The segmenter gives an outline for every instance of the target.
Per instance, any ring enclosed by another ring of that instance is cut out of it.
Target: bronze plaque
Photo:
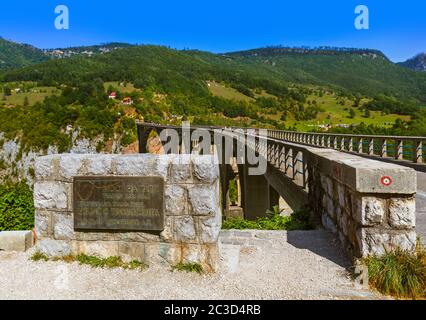
[[[74,230],[96,230],[125,231],[162,231],[164,228],[164,215],[163,211],[164,193],[164,180],[159,177],[146,177],[92,176],[74,177],[73,190],[74,226]]]

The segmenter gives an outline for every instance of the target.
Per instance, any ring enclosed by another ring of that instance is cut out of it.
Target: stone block
[[[220,210],[219,205],[219,196],[218,183],[211,185],[194,185],[188,188],[188,194],[189,202],[191,206],[191,215],[214,215]]]
[[[385,215],[386,211],[386,200],[374,197],[368,197],[358,196],[354,195],[353,204],[352,214],[354,219],[363,226],[372,226],[381,224],[384,220]]]
[[[391,244],[392,248],[400,248],[401,250],[410,251],[414,251],[416,247],[417,241],[417,235],[415,231],[413,229],[413,231],[397,233],[393,234],[391,238]]]
[[[65,155],[61,155],[59,159],[59,176],[61,180],[67,181],[71,182],[73,177],[79,175],[79,172],[82,167],[84,159],[86,159],[88,155],[80,154],[67,154]]]
[[[335,207],[333,198],[327,197],[326,203],[326,207],[328,215],[333,219],[337,218],[336,217]]]
[[[119,175],[138,176],[157,176],[162,177],[166,179],[168,171],[168,160],[167,156],[160,156],[149,154],[134,154],[130,155],[121,155],[114,158],[112,166],[115,166],[115,174]]]
[[[347,205],[346,202],[346,197],[345,195],[346,191],[345,187],[341,184],[338,183],[337,185],[337,189],[339,205],[342,207],[345,207]]]
[[[182,245],[182,262],[187,263],[196,263],[200,264],[203,269],[203,271],[208,272],[215,272],[218,268],[218,264],[219,258],[218,247],[216,244],[208,245],[191,244]]]
[[[198,181],[211,184],[216,181],[219,177],[219,170],[218,161],[215,156],[204,156],[200,157],[193,157],[192,161],[193,165],[194,176]]]
[[[357,242],[359,250],[358,254],[362,257],[373,256],[380,256],[386,253],[398,249],[413,251],[416,246],[416,234],[414,231],[404,232],[396,232],[392,230],[387,230],[372,228],[360,228],[357,232]]]
[[[399,194],[415,194],[417,189],[416,174],[415,170],[404,166],[367,159],[354,155],[328,149],[308,148],[309,152],[308,157],[313,166],[315,164],[322,174],[331,176],[335,180],[339,181],[351,189],[360,193],[376,193]],[[391,184],[383,184],[381,180],[385,177],[390,177],[392,181]]]
[[[58,172],[59,164],[59,159],[57,155],[48,155],[50,156],[45,156],[36,158],[35,163],[35,177],[37,181],[46,180],[54,180]]]
[[[157,233],[139,232],[119,232],[115,234],[117,234],[117,238],[122,241],[143,242],[143,243],[152,242],[156,242],[160,241],[160,237]],[[167,219],[166,222],[165,227],[167,227]]]
[[[145,261],[145,245],[144,243],[132,242],[122,242],[122,241],[118,243],[118,253],[121,258],[125,261],[129,262],[133,260],[144,261]]]
[[[61,213],[54,213],[53,216],[53,230],[54,238],[58,240],[71,240],[75,238],[74,231],[74,223],[72,214],[70,213],[65,214]]]
[[[52,235],[52,216],[51,212],[47,211],[40,210],[36,210],[35,217],[35,233],[38,239],[42,238],[47,237]]]
[[[326,214],[322,214],[321,219],[323,227],[329,231],[333,233],[336,233],[337,231],[336,225],[335,224],[331,218]]]
[[[9,251],[18,251],[23,252],[27,250],[32,247],[33,243],[33,235],[32,231],[2,231],[0,234],[0,250]]]
[[[62,182],[36,182],[34,186],[34,204],[36,209],[63,210],[70,210],[71,197],[72,193],[71,188],[71,184]]]
[[[174,239],[178,242],[195,242],[197,237],[196,233],[196,229],[195,225],[194,218],[189,216],[184,216],[182,217],[176,217],[175,216],[173,230],[174,228]]]
[[[78,254],[84,254],[92,256],[95,256],[103,258],[114,256],[119,256],[119,241],[78,241],[76,242]]]
[[[166,185],[165,190],[165,207],[166,215],[182,215],[186,214],[187,200],[186,189],[184,186],[176,185]]]
[[[191,155],[187,154],[183,154],[178,157],[176,157],[172,158],[170,166],[170,181],[173,183],[188,183],[192,182],[191,156]]]
[[[416,207],[414,198],[402,199],[404,198],[391,198],[389,205],[389,222],[392,227],[396,229],[410,229],[415,227],[416,214]]]
[[[74,239],[80,241],[116,241],[121,240],[121,236],[123,236],[119,233],[113,232],[107,233],[109,232],[91,232],[83,231],[85,232],[74,231]]]
[[[182,246],[178,244],[161,243],[158,245],[146,245],[146,252],[147,260],[151,263],[157,263],[160,261],[157,259],[161,258],[160,262],[165,262],[170,265],[173,266],[177,264],[182,261]]]
[[[218,239],[221,228],[222,222],[222,218],[220,214],[215,215],[215,216],[207,218],[199,218],[198,230],[200,241],[203,243],[217,243]],[[244,232],[246,233],[241,232],[241,234],[248,234],[249,237],[253,237],[250,232]],[[240,236],[236,230],[236,236]]]
[[[174,218],[172,217],[166,217],[165,220],[164,226],[164,230],[160,233],[160,237],[161,241],[167,242],[171,242],[173,241],[174,227]]]
[[[88,156],[83,166],[84,166],[83,170],[85,175],[108,175],[113,173],[112,162],[112,160],[116,157],[113,155],[98,155],[94,156]]]
[[[48,256],[49,257],[61,257],[70,255],[72,252],[71,248],[71,244],[69,241],[65,241],[48,239],[41,239],[37,244],[37,249],[42,253]]]

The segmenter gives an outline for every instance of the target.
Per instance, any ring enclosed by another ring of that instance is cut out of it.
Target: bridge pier
[[[266,211],[270,209],[274,206],[279,204],[279,196],[277,192],[271,187],[264,175],[249,175],[248,172],[249,165],[242,165],[243,171],[241,175],[243,176],[243,184],[242,188],[243,192],[243,206],[244,214],[245,218],[249,220],[253,220],[259,217],[265,216]]]

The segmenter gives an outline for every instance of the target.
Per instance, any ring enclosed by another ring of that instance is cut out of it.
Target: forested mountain
[[[323,85],[345,90],[350,93],[359,93],[372,96],[383,94],[405,100],[416,99],[426,103],[426,76],[403,68],[389,61],[384,54],[377,50],[321,48],[311,49],[301,49],[273,47],[232,53],[227,55],[245,63],[262,64],[271,72],[280,74],[282,78],[289,82],[296,83]]]
[[[263,127],[283,129],[311,130],[321,128],[348,128],[365,123],[370,133],[394,129],[394,123],[403,134],[426,135],[426,114],[422,113],[420,107],[426,105],[426,73],[417,72],[392,63],[379,51],[363,49],[338,48],[291,48],[273,47],[233,53],[217,54],[194,50],[174,50],[163,46],[110,44],[98,46],[61,49],[63,56],[47,57],[48,61],[0,71],[0,86],[4,95],[0,105],[0,131],[8,139],[19,138],[23,151],[44,150],[55,144],[61,152],[69,150],[71,142],[69,132],[76,129],[83,138],[98,139],[97,149],[108,151],[119,136],[121,146],[130,146],[136,139],[135,120],[178,124],[184,119],[196,124]],[[113,91],[115,98],[108,97]]]
[[[20,67],[29,65],[37,63],[48,60],[48,56],[41,50],[34,47],[30,45],[17,43],[6,40],[0,37],[0,69],[7,69]]]
[[[406,61],[398,64],[400,65],[407,68],[417,71],[419,71],[426,72],[426,53],[421,53],[412,58]]]
[[[235,84],[240,84],[250,88],[260,87],[275,92],[292,83],[298,84],[326,86],[350,94],[359,94],[373,96],[382,94],[406,101],[411,100],[426,103],[426,74],[418,73],[394,64],[378,51],[355,49],[298,49],[268,48],[225,54],[214,54],[198,51],[181,51],[155,46],[133,46],[90,57],[78,55],[69,59],[48,61],[44,63],[5,72],[1,75],[4,81],[39,81],[47,85],[62,83],[70,84],[97,78],[107,81],[129,81],[136,82],[142,86],[155,85],[167,92],[185,91],[198,92],[207,90],[203,82],[207,80],[224,81]]]

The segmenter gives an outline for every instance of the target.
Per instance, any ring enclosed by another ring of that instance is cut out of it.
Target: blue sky
[[[315,46],[322,45],[372,48],[381,50],[394,61],[402,61],[420,52],[426,52],[426,0],[291,0],[264,0],[260,1],[244,0],[217,0],[213,1],[193,0],[141,0],[137,1],[123,0],[118,1],[98,0],[51,0],[35,1],[3,1],[0,13],[0,36],[15,41],[29,43],[41,48],[62,47],[93,44],[115,41],[135,43],[168,45],[174,48],[188,48],[219,52],[247,49],[271,45],[297,46],[304,45]],[[56,30],[54,26],[55,15],[54,8],[61,4],[68,5],[70,12],[70,30]],[[354,8],[361,4],[367,5],[370,11],[370,30],[356,30],[354,26],[355,15]]]

